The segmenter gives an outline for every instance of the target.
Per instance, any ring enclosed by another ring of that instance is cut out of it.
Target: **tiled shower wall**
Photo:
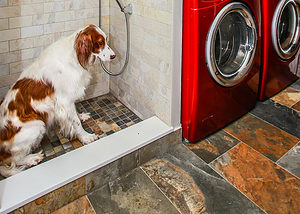
[[[155,115],[168,124],[171,124],[171,113],[172,67],[172,55],[173,51],[172,47],[173,5],[173,0],[162,0],[158,1],[150,0],[124,0],[120,2],[126,5],[130,2],[133,6],[133,13],[130,17],[131,48],[128,68],[120,77],[110,77],[110,91],[127,106],[138,111],[143,119]],[[126,32],[124,15],[121,13],[116,1],[110,1],[110,23],[111,45],[118,57],[111,63],[112,72],[119,71],[124,62],[126,49]]]
[[[99,0],[0,0],[0,100],[3,98],[10,87],[16,80],[21,72],[37,58],[43,49],[61,37],[69,35],[76,30],[88,24],[99,24]],[[87,89],[87,98],[104,94],[109,91],[109,77],[100,69],[99,64],[95,64],[91,69],[93,77],[90,85]],[[109,20],[108,16],[109,10],[109,0],[102,0],[102,27],[105,32],[109,32]]]

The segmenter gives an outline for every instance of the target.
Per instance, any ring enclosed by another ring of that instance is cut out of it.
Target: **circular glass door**
[[[207,37],[206,46],[206,60],[208,69],[210,74],[216,82],[223,86],[228,87],[234,86],[243,80],[250,70],[256,50],[257,38],[257,34],[255,22],[248,8],[243,3],[232,3],[225,6],[216,16],[211,26]]]
[[[300,15],[299,4],[292,0],[282,0],[278,5],[274,14],[272,25],[272,37],[273,43],[275,50],[279,56],[283,59],[288,59],[292,57],[297,51],[299,47],[300,35]]]

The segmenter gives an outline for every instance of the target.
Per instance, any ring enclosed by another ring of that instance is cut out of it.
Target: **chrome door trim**
[[[249,72],[254,58],[257,47],[257,29],[255,20],[249,9],[245,4],[237,2],[232,2],[223,7],[216,16],[209,30],[207,37],[205,51],[205,58],[209,73],[216,82],[225,87],[231,87],[241,82],[244,78]],[[221,73],[216,64],[215,56],[214,52],[216,33],[219,25],[225,16],[226,15],[233,12],[238,12],[243,16],[245,21],[251,30],[252,34],[248,36],[248,38],[252,36],[253,44],[250,44],[247,48],[249,52],[244,60],[244,62],[240,68],[234,73],[229,75],[223,74]]]
[[[300,8],[299,1],[291,0],[283,0],[281,1],[280,1],[276,8],[273,18],[272,23],[272,28],[271,33],[272,33],[271,37],[272,37],[273,46],[277,54],[280,58],[285,60],[289,59],[295,55],[299,48],[300,44]],[[293,37],[292,45],[287,49],[289,50],[284,50],[281,48],[279,34],[278,36],[279,29],[278,31],[279,25],[279,21],[281,17],[283,11],[290,2],[292,4],[295,10],[296,14],[296,26],[295,33]]]

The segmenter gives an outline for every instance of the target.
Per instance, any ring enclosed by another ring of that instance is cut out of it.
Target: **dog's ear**
[[[86,69],[86,65],[88,64],[90,56],[91,56],[93,45],[91,35],[88,34],[84,32],[79,32],[75,40],[74,49],[75,49],[78,61],[82,67]]]

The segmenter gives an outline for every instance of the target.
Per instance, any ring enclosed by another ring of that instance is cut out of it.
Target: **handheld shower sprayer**
[[[129,58],[130,44],[130,40],[129,21],[129,15],[133,14],[132,13],[132,5],[130,4],[124,7],[120,2],[119,0],[116,0],[117,3],[120,8],[121,12],[123,12],[125,16],[126,27],[127,35],[127,45],[126,56],[124,64],[120,71],[117,73],[113,73],[106,68],[104,64],[100,59],[100,62],[101,66],[106,73],[112,76],[117,76],[123,73],[126,68],[128,64]],[[99,13],[99,25],[101,28],[101,13]],[[101,9],[101,0],[99,0],[99,10],[102,10]],[[100,12],[102,11],[98,11]]]

